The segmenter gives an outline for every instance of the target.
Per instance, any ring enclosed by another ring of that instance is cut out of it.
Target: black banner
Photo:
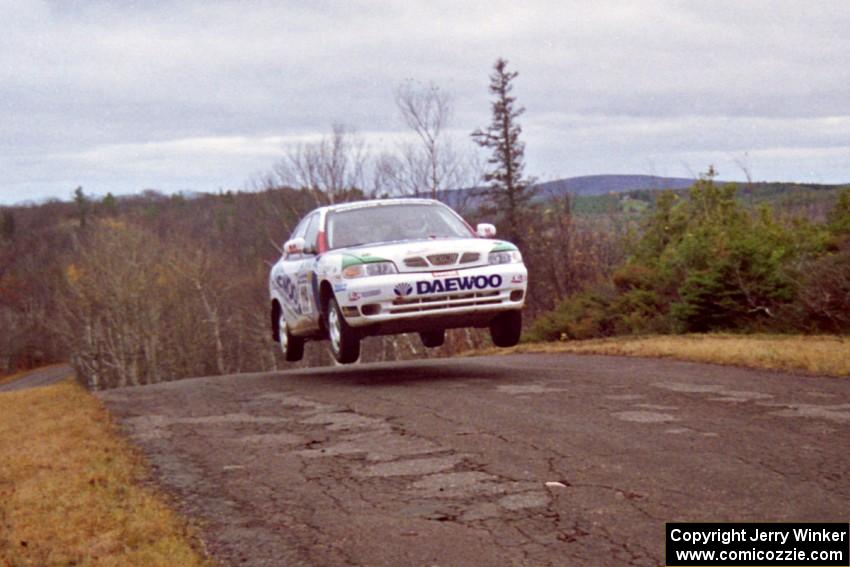
[[[850,566],[850,524],[844,523],[666,523],[666,566],[671,567],[698,567],[707,566],[764,567],[782,566],[817,567]]]

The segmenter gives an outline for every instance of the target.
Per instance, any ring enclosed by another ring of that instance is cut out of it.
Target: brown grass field
[[[69,380],[55,385],[0,394],[0,567],[69,565],[90,566],[193,566],[212,565],[199,550],[198,541],[187,524],[167,507],[164,497],[144,485],[147,473],[142,459],[116,432],[106,411],[95,398],[74,382]]]
[[[497,352],[542,353],[566,352],[580,354],[594,354],[670,358],[688,361],[721,364],[817,375],[850,376],[850,337],[787,335],[691,334],[687,335],[628,337],[574,341],[535,343],[524,343],[512,349],[493,349],[477,352],[473,354],[493,354]]]

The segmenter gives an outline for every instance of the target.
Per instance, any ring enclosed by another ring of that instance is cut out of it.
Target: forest
[[[0,369],[9,370],[71,359],[92,387],[152,382],[186,376],[273,370],[284,366],[269,335],[266,281],[269,265],[279,257],[278,248],[300,218],[317,205],[314,191],[281,187],[252,192],[167,196],[150,191],[136,196],[90,200],[80,189],[75,200],[2,208],[0,221]],[[644,214],[577,215],[572,211],[570,195],[527,205],[522,242],[531,284],[525,316],[530,340],[578,339],[625,334],[723,331],[756,331],[840,333],[850,332],[850,189],[838,194],[821,219],[778,213],[767,203],[750,208],[735,198],[736,187],[716,185],[710,176],[697,181],[687,194],[660,191]],[[414,336],[369,338],[364,344],[364,361],[450,355],[487,344],[486,333],[452,331],[446,345],[429,353]],[[331,364],[323,344],[309,344],[304,365]],[[489,210],[462,211],[470,221],[502,221]],[[348,198],[368,197],[354,190]]]
[[[276,370],[285,365],[270,335],[267,274],[296,223],[316,206],[353,200],[400,196],[428,196],[447,201],[471,223],[495,222],[501,236],[518,244],[530,274],[525,313],[526,340],[572,340],[619,335],[725,331],[847,334],[850,330],[850,188],[747,183],[741,186],[718,182],[712,167],[687,189],[661,190],[650,187],[626,193],[576,196],[525,176],[519,117],[523,111],[511,93],[513,73],[500,58],[491,76],[492,122],[470,136],[489,156],[484,164],[455,149],[445,134],[451,111],[450,98],[434,86],[401,85],[396,92],[398,110],[418,141],[393,152],[371,152],[352,129],[337,123],[322,140],[291,147],[270,172],[255,179],[250,190],[166,195],[150,189],[136,195],[94,197],[78,186],[71,199],[0,207],[0,373],[69,359],[82,382],[93,389],[156,382],[184,377]],[[415,335],[368,338],[361,349],[363,362],[452,355],[488,345],[487,334],[475,330],[453,330],[442,347],[427,351]],[[322,343],[308,343],[301,366],[332,364]]]

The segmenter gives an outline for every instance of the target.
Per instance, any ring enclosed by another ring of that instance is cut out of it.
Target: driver
[[[399,231],[399,237],[402,239],[423,239],[429,237],[430,227],[426,215],[407,214],[395,220]]]

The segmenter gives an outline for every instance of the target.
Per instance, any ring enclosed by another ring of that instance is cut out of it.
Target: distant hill
[[[561,195],[568,193],[578,196],[589,196],[649,189],[684,189],[693,185],[696,180],[689,178],[665,177],[646,175],[594,175],[569,178],[540,183],[537,185],[539,192],[544,195]]]
[[[608,214],[618,212],[632,214],[638,214],[653,206],[656,197],[662,189],[685,193],[694,183],[695,179],[644,175],[591,175],[537,183],[536,201],[545,201],[571,194],[573,211],[577,214]],[[831,207],[839,191],[848,185],[831,185],[783,182],[755,182],[748,186],[746,182],[738,182],[738,198],[748,206],[767,204],[785,212],[804,215],[819,220],[823,217],[824,211]],[[466,210],[478,208],[484,201],[486,188],[478,187],[465,189],[444,191],[437,196],[440,200],[455,208]],[[714,181],[718,184],[734,183],[727,181]]]
[[[537,183],[537,199],[548,199],[562,196],[568,193],[575,196],[596,196],[642,190],[685,189],[693,185],[695,179],[672,177],[666,177],[647,175],[592,175],[575,177]],[[484,188],[477,187],[464,189],[443,191],[437,196],[440,200],[452,206],[462,205],[473,206],[478,205]],[[717,181],[722,184],[727,182]]]

